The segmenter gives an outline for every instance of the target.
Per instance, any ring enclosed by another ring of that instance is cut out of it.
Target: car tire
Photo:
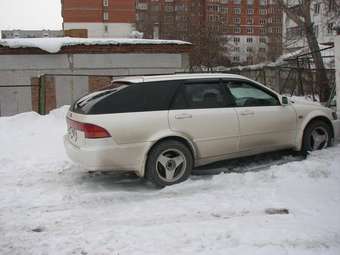
[[[305,155],[312,151],[319,150],[326,148],[332,144],[332,136],[331,127],[325,122],[320,120],[316,120],[316,121],[311,122],[305,129],[303,137],[303,143],[301,152]]]
[[[193,157],[191,152],[189,148],[184,144],[178,141],[172,140],[168,140],[155,145],[150,151],[148,155],[146,166],[146,179],[153,183],[155,185],[160,188],[167,186],[176,184],[184,181],[188,178],[191,173],[193,166]]]

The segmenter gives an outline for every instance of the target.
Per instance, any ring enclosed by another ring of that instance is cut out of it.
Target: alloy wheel
[[[185,156],[180,150],[174,149],[170,149],[163,151],[158,157],[156,161],[156,171],[159,178],[166,182],[170,183],[175,182],[179,179],[184,175],[186,169],[187,161]]]

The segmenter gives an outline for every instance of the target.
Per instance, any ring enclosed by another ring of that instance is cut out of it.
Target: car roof
[[[149,75],[141,76],[125,77],[113,80],[115,81],[113,82],[122,82],[137,83],[148,82],[163,81],[176,80],[197,79],[204,79],[215,78],[219,79],[223,78],[242,79],[249,80],[248,78],[243,76],[234,74],[216,73],[188,73],[186,74],[180,74],[158,75]]]
[[[212,78],[219,79],[236,79],[249,81],[256,84],[261,87],[273,93],[274,94],[279,95],[276,91],[258,82],[241,75],[234,74],[220,73],[181,73],[183,74],[150,75],[138,76],[134,76],[124,77],[117,79],[114,80],[114,82],[131,83],[135,84],[147,82],[168,81],[174,80],[205,79],[214,79]]]

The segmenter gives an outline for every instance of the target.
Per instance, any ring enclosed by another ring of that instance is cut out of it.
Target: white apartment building
[[[317,37],[318,42],[321,44],[334,43],[336,33],[335,29],[335,25],[340,23],[340,0],[314,0],[311,5],[311,16],[313,24],[313,28]],[[303,33],[303,31],[294,21],[289,18],[284,14],[283,30],[284,44],[284,52],[291,52],[308,46],[307,41]],[[297,0],[289,0],[289,6],[293,8],[299,5]]]

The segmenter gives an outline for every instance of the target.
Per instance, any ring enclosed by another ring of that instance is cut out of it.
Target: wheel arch
[[[182,135],[176,134],[169,134],[169,135],[161,137],[154,141],[149,147],[146,151],[141,170],[139,171],[138,175],[143,177],[145,174],[145,169],[148,156],[150,152],[154,147],[163,142],[169,140],[174,140],[182,143],[187,146],[187,147],[190,151],[194,162],[197,157],[197,150],[195,146],[191,140]]]
[[[312,116],[306,120],[305,121],[303,124],[301,130],[300,128],[300,133],[298,137],[298,141],[297,150],[301,150],[302,148],[303,142],[303,138],[307,127],[312,123],[316,121],[322,121],[328,125],[331,131],[331,139],[335,138],[334,137],[334,129],[331,121],[327,116],[322,114],[323,115],[318,115]]]

